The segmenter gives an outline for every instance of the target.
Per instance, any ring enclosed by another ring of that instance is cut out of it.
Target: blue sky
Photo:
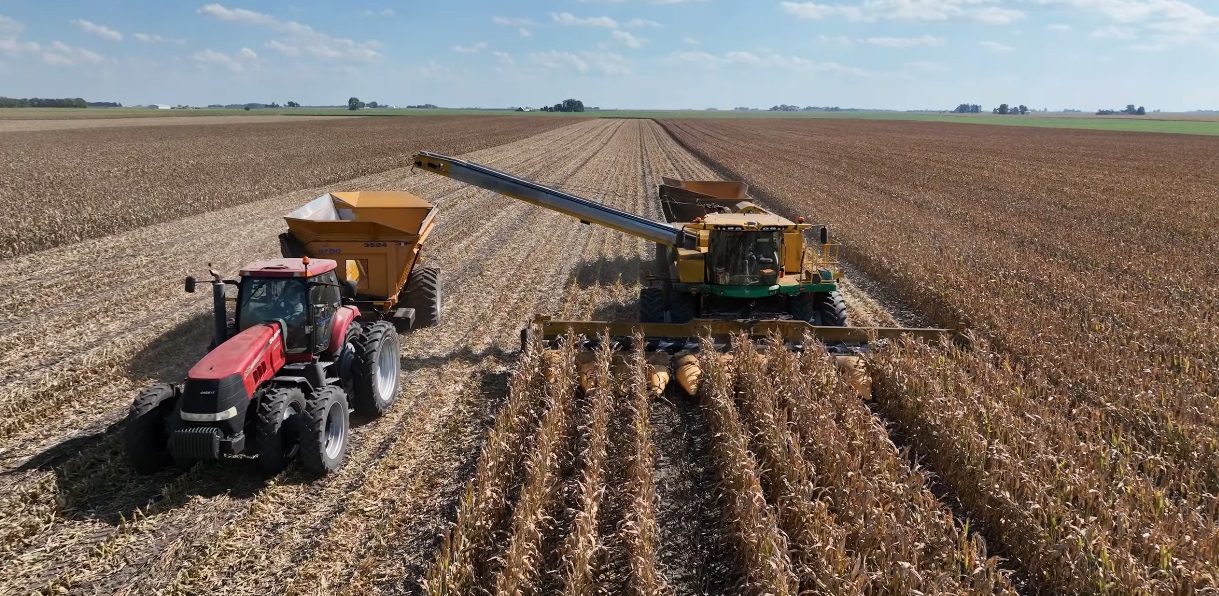
[[[574,96],[589,105],[622,108],[768,107],[779,103],[904,109],[951,108],[963,102],[1091,110],[1134,103],[1168,111],[1219,108],[1219,3],[1214,0],[816,0],[812,1],[610,0],[491,2],[288,1],[228,0],[218,3],[177,1],[0,0],[0,96],[83,97],[92,101],[207,104],[264,101],[339,104],[351,96],[393,104],[433,103],[448,106],[539,106]]]

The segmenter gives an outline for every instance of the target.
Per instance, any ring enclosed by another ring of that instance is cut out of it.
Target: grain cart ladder
[[[836,270],[836,250],[830,255],[826,228],[821,226],[821,252],[806,249],[803,231],[816,227],[800,218],[791,222],[749,201],[744,184],[665,179],[659,194],[667,222],[658,222],[482,165],[434,153],[420,152],[414,158],[415,167],[576,218],[583,223],[602,225],[656,244],[663,277],[648,276],[650,282],[660,283],[640,290],[640,322],[568,321],[539,316],[522,333],[522,350],[539,340],[547,349],[556,348],[571,332],[590,350],[607,336],[616,348],[631,347],[634,332],[643,333],[655,390],[662,390],[673,377],[686,392],[696,392],[699,372],[693,353],[699,349],[699,337],[711,337],[717,350],[727,350],[731,336],[745,334],[761,343],[770,335],[778,334],[791,349],[801,349],[806,335],[822,343],[832,353],[860,393],[871,393],[858,357],[872,342],[908,335],[928,339],[947,334],[960,336],[955,330],[847,326],[846,307],[837,291],[841,272]],[[676,221],[691,214],[691,199],[697,203],[697,215],[689,222]]]

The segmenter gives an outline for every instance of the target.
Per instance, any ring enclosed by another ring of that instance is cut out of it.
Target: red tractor
[[[297,457],[308,472],[321,475],[341,467],[348,449],[350,408],[362,416],[375,417],[384,413],[397,398],[400,368],[399,339],[393,323],[385,320],[360,321],[362,312],[354,304],[354,282],[340,283],[334,260],[301,258],[260,260],[242,269],[238,280],[227,280],[211,270],[215,315],[215,335],[210,352],[191,368],[183,384],[158,383],[140,392],[130,409],[124,442],[129,461],[139,473],[151,474],[175,462],[181,464],[238,455],[256,455],[261,469],[270,474],[278,473]],[[237,286],[236,308],[231,319],[226,306],[225,288],[229,285]],[[195,292],[195,278],[186,278],[185,290]]]

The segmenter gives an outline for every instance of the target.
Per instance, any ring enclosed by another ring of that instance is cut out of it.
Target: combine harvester
[[[802,349],[807,335],[817,339],[831,352],[850,383],[861,395],[870,396],[870,382],[859,358],[871,342],[906,335],[928,339],[956,332],[948,329],[879,328],[849,327],[846,307],[839,292],[838,244],[829,241],[828,227],[806,223],[803,216],[792,222],[751,202],[745,185],[740,182],[664,180],[658,191],[665,222],[654,221],[468,161],[422,151],[414,157],[414,167],[574,217],[584,224],[596,223],[656,244],[655,271],[648,275],[639,297],[639,322],[570,321],[538,316],[522,333],[522,349],[528,349],[535,335],[547,349],[555,349],[571,331],[588,351],[596,347],[604,335],[616,349],[632,349],[636,332],[642,333],[649,361],[651,390],[662,392],[672,378],[691,396],[697,392],[700,374],[696,353],[700,337],[711,337],[718,350],[726,351],[733,336],[744,334],[759,342],[776,333],[792,349]],[[587,390],[592,355],[586,352],[581,359],[581,382]],[[820,249],[810,249],[804,233],[818,228]]]
[[[211,270],[215,328],[208,354],[190,369],[183,383],[153,385],[136,396],[125,427],[125,448],[129,462],[139,473],[153,473],[175,462],[181,464],[240,455],[255,455],[262,470],[275,474],[299,456],[306,470],[321,475],[341,467],[348,448],[350,408],[369,418],[380,416],[395,402],[399,387],[400,355],[398,332],[438,323],[440,315],[439,269],[421,265],[420,251],[434,224],[434,206],[407,192],[353,192],[325,194],[285,216],[288,231],[280,236],[282,258],[254,262],[242,268],[238,279],[225,279]],[[188,276],[184,290],[194,293],[197,280]],[[225,294],[229,285],[236,288],[235,298]]]

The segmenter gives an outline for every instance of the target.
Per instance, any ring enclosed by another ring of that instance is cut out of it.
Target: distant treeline
[[[88,101],[78,98],[44,99],[45,98],[25,98],[21,99],[13,98],[0,98],[0,107],[123,107],[123,105],[112,101]]]

